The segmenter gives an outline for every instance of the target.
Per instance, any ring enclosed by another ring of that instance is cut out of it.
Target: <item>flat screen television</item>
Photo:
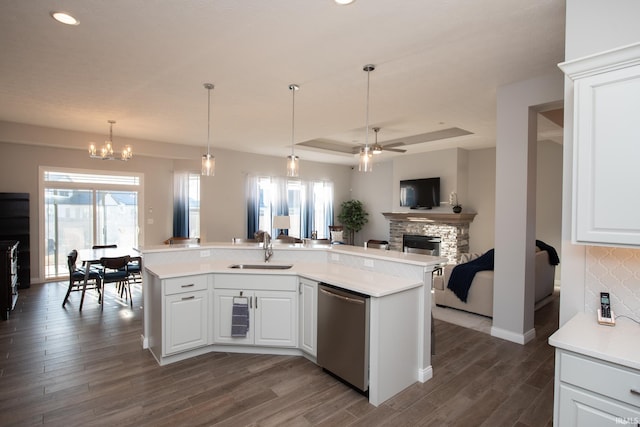
[[[440,177],[430,178],[404,180],[400,180],[400,206],[405,207],[409,207],[412,209],[430,209],[435,206],[440,206]]]

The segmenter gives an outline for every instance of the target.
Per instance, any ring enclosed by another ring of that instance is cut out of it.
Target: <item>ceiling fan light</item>
[[[381,145],[380,145],[376,143],[371,148],[372,153],[375,155],[381,154],[383,150]]]
[[[351,4],[356,0],[334,0],[335,3],[339,5],[347,5]]]

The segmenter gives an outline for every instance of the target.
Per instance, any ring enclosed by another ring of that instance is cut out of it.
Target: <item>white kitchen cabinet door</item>
[[[254,343],[255,317],[252,309],[253,305],[253,292],[242,291],[230,289],[215,289],[213,293],[214,297],[213,314],[214,342],[220,344],[227,344],[250,345]],[[248,298],[251,303],[249,313],[249,330],[246,337],[232,337],[231,334],[233,299],[241,296],[241,291],[243,297]]]
[[[298,322],[297,295],[295,292],[280,291],[255,291],[255,303],[254,307],[255,323],[255,345],[278,347],[297,347]]]
[[[587,391],[564,384],[560,384],[560,391],[559,404],[561,408],[559,415],[559,426],[564,427],[599,427],[629,425],[637,425],[640,421],[640,413],[637,408],[592,392]]]
[[[313,356],[317,356],[317,289],[318,285],[317,282],[302,278],[301,277],[299,285],[300,286],[299,309],[299,321],[300,329],[299,340],[300,348],[307,353]]]
[[[640,106],[640,44],[630,46],[562,64],[560,66],[569,77],[574,80],[573,187],[572,215],[573,219],[572,239],[574,243],[632,246],[640,245],[640,138],[640,127],[638,121]]]
[[[205,290],[193,292],[182,293],[165,296],[164,300],[165,306],[164,354],[167,355],[207,345],[208,337],[208,292]]]

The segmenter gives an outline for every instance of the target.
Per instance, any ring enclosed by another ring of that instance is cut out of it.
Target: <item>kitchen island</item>
[[[324,283],[370,297],[369,332],[369,401],[376,406],[417,381],[423,382],[431,378],[431,275],[434,268],[444,262],[444,258],[349,246],[314,246],[275,244],[268,268],[230,268],[234,265],[264,266],[264,249],[257,244],[218,244],[163,246],[140,248],[145,264],[144,317],[143,346],[149,349],[161,365],[213,351],[300,355],[315,362],[317,284]],[[232,306],[237,297],[251,303],[249,333],[243,337],[231,336]]]

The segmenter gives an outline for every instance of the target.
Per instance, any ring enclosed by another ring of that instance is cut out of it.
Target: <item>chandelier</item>
[[[119,160],[126,161],[132,158],[132,149],[130,145],[125,145],[120,155],[115,155],[113,147],[113,124],[116,124],[115,120],[108,120],[109,126],[110,124],[109,138],[100,149],[99,151],[94,143],[90,143],[89,150],[90,157],[105,160]]]

